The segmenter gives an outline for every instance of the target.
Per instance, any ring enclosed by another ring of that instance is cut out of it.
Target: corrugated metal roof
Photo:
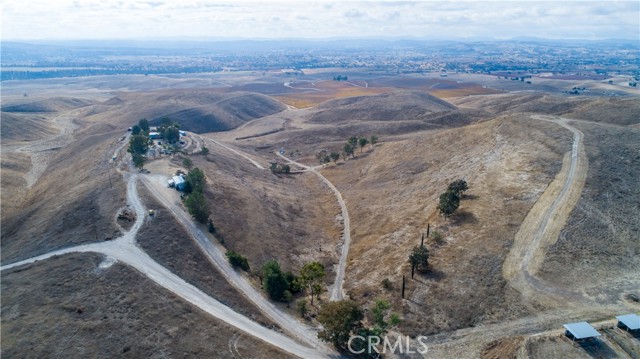
[[[571,323],[563,325],[565,329],[569,331],[576,339],[583,339],[593,337],[597,337],[602,335],[596,331],[591,325],[586,322],[578,322],[576,323]]]
[[[640,317],[636,314],[628,314],[624,315],[616,316],[616,320],[617,319],[630,329],[635,330],[640,329]]]
[[[185,182],[184,178],[181,176],[175,176],[171,178],[173,179],[173,180],[176,185]]]

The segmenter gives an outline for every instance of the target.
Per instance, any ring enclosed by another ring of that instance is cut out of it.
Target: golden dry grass
[[[369,96],[392,91],[395,89],[388,87],[371,87],[367,88],[358,86],[354,86],[348,83],[337,81],[321,81],[314,84],[305,83],[303,87],[313,87],[323,91],[318,91],[295,94],[279,95],[274,97],[289,105],[298,108],[307,108],[312,107],[318,104],[332,99],[362,96]]]
[[[522,116],[514,118],[505,117],[459,129],[423,133],[397,142],[385,142],[368,153],[337,167],[330,167],[322,172],[343,191],[352,219],[352,243],[347,269],[345,288],[355,300],[367,302],[378,296],[388,297],[398,304],[401,275],[410,275],[407,259],[412,247],[419,244],[420,236],[429,222],[446,237],[442,243],[428,242],[432,255],[432,273],[408,282],[408,301],[395,309],[405,311],[404,331],[414,334],[439,332],[491,321],[509,315],[526,313],[528,309],[521,305],[517,293],[509,290],[501,274],[502,263],[520,223],[559,167],[563,154],[569,147],[571,136],[558,131],[554,126]],[[470,183],[469,197],[462,202],[458,215],[447,221],[436,214],[437,197],[452,180],[463,177]],[[386,293],[379,283],[385,278],[392,279],[397,290]]]

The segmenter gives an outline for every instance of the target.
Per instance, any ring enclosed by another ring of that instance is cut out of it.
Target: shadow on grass
[[[426,273],[416,273],[413,279],[413,280],[426,285],[428,280],[429,281],[438,281],[446,277],[445,273],[437,269],[431,269]]]
[[[595,358],[614,358],[618,357],[617,353],[604,342],[601,340],[593,340],[593,341],[581,343],[579,345],[590,357]]]
[[[478,223],[477,217],[472,213],[464,210],[462,210],[453,215],[450,220],[453,224],[458,225],[465,223],[468,223],[473,224]]]

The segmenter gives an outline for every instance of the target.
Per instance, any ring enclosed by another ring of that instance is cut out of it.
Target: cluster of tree
[[[201,169],[197,168],[193,168],[187,175],[185,179],[185,186],[184,190],[186,197],[183,202],[191,215],[200,223],[207,223],[210,214],[204,195],[204,190],[206,182],[205,176]]]
[[[364,357],[376,357],[380,355],[373,350],[369,351],[367,340],[368,337],[378,337],[378,343],[383,343],[382,337],[387,333],[390,328],[396,325],[400,322],[399,316],[394,313],[389,313],[390,303],[385,300],[376,300],[374,306],[370,309],[372,326],[368,327],[364,325],[363,321],[365,317],[364,312],[355,302],[348,300],[327,303],[323,306],[318,314],[317,319],[322,325],[323,329],[318,333],[318,337],[323,341],[331,343],[338,349],[344,351],[350,349],[356,352],[362,352]],[[357,338],[353,340],[349,344],[350,339],[355,336],[365,337],[364,341]]]
[[[287,164],[281,164],[277,162],[271,162],[270,169],[272,173],[277,174],[285,174],[287,175],[291,173],[291,169],[289,165]]]
[[[324,280],[326,274],[324,265],[318,262],[310,262],[305,264],[300,271],[298,277],[289,271],[285,272],[281,269],[279,263],[275,260],[269,260],[263,267],[262,273],[263,277],[263,286],[269,297],[273,300],[289,302],[293,299],[293,295],[306,290],[310,296],[312,306],[314,294],[317,298],[322,293]],[[305,308],[304,312],[306,313],[306,300],[305,303]],[[300,312],[304,310],[299,308]]]
[[[233,268],[240,269],[246,271],[250,270],[249,264],[247,258],[232,250],[228,250],[225,254]]]
[[[265,263],[262,269],[262,281],[264,290],[272,300],[279,301],[290,302],[293,298],[293,294],[300,292],[301,289],[296,280],[297,278],[291,271],[283,272],[277,260],[272,259]]]
[[[130,138],[129,143],[128,152],[131,153],[133,162],[135,166],[141,169],[143,168],[146,158],[146,154],[149,148],[150,139],[148,135],[149,133],[149,122],[145,119],[140,119],[137,125],[132,126],[132,134]]]
[[[334,163],[337,163],[337,161],[340,157],[340,153],[336,152],[328,152],[328,151],[324,149],[316,153],[316,158],[319,162],[321,164],[330,163],[328,162],[334,161]]]
[[[333,79],[335,81],[346,81],[348,80],[348,76],[346,75],[336,75],[338,76],[334,76]]]
[[[461,195],[468,189],[467,183],[465,180],[459,179],[449,184],[449,185],[446,191],[440,195],[438,208],[440,213],[447,217],[451,216],[459,207]]]
[[[161,119],[161,125],[159,126],[157,131],[164,140],[168,143],[172,144],[178,142],[180,139],[180,135],[179,130],[180,126],[179,123],[173,121],[166,117]]]
[[[350,156],[355,158],[355,151],[359,146],[361,153],[367,144],[375,145],[378,141],[378,137],[376,135],[372,135],[370,138],[353,136],[349,138],[345,144],[344,144],[342,153],[336,152],[329,152],[323,149],[316,154],[316,158],[320,164],[330,163],[332,160],[336,165],[341,156],[345,160]]]

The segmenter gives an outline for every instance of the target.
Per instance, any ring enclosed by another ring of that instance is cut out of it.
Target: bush
[[[384,289],[388,290],[392,290],[393,289],[393,285],[391,281],[387,278],[384,278],[381,283]]]
[[[442,233],[439,232],[434,230],[431,234],[431,237],[437,242],[441,242],[444,238],[442,234]]]
[[[250,269],[247,258],[232,250],[226,251],[226,255],[229,261],[233,268],[242,270],[247,271]]]
[[[418,272],[424,273],[428,271],[428,263],[429,253],[428,249],[424,246],[414,247],[409,259],[410,264],[415,267]]]
[[[441,214],[447,217],[451,216],[458,208],[460,203],[460,199],[459,195],[455,192],[450,190],[445,191],[447,192],[441,194],[439,198],[439,203],[438,208]]]
[[[308,312],[307,303],[307,302],[306,298],[301,298],[301,299],[297,301],[296,306],[297,310],[301,317],[305,317]]]

